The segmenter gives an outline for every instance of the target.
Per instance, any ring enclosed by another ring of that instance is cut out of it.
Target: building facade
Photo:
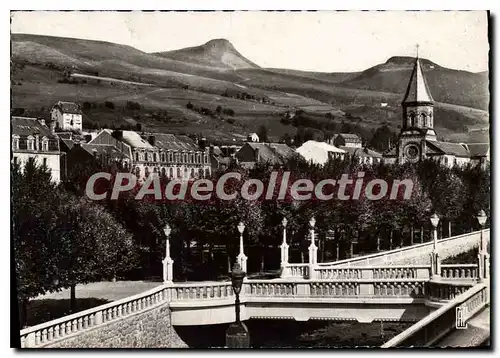
[[[470,162],[475,163],[486,163],[489,159],[489,143],[481,143],[470,146],[466,144],[438,141],[434,127],[435,122],[434,101],[426,81],[419,58],[417,56],[411,75],[410,80],[402,104],[403,114],[401,130],[397,143],[383,155],[385,163],[414,163],[426,159],[433,159],[448,167],[465,165]]]
[[[157,173],[172,179],[181,179],[186,180],[203,177],[209,177],[211,174],[211,166],[208,148],[202,150],[188,137],[162,133],[144,133],[140,134],[133,131],[112,130],[106,129],[100,132],[89,144],[103,144],[112,145],[125,154],[130,160],[129,167],[131,172],[135,173],[139,179],[145,179],[152,173]]]
[[[12,137],[11,136],[12,162],[18,164],[23,168],[30,159],[33,159],[37,165],[44,165],[50,170],[52,180],[58,184],[61,180],[61,155],[58,138],[45,123],[45,121],[34,118],[22,117],[11,117]]]
[[[76,131],[81,132],[83,127],[82,111],[76,103],[59,101],[52,107],[51,112],[51,117],[52,121],[56,123],[58,130],[67,131]]]
[[[344,147],[357,148],[361,148],[362,146],[362,140],[357,134],[349,133],[338,133],[340,134],[336,134],[326,142],[338,148]]]

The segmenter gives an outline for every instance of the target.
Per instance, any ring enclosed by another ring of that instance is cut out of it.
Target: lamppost
[[[237,227],[240,234],[240,240],[239,255],[237,256],[237,260],[240,267],[243,271],[243,272],[247,272],[247,257],[244,253],[243,240],[243,233],[245,229],[245,226],[243,222],[240,222]]]
[[[172,282],[173,280],[173,262],[174,262],[170,256],[170,242],[169,237],[170,239],[171,229],[170,227],[167,223],[164,228],[164,232],[166,237],[166,241],[165,258],[162,262],[163,264],[163,279],[164,283]]]
[[[314,217],[312,217],[309,222],[310,228],[310,242],[311,242],[309,246],[309,278],[311,279],[315,279],[315,270],[314,270],[317,264],[317,252],[318,248],[315,244],[315,234],[314,230],[315,224],[316,222]]]
[[[487,220],[487,217],[483,209],[478,213],[477,217],[480,227],[480,245],[478,257],[479,269],[479,282],[483,281],[488,278],[489,268],[489,255],[487,251],[486,243],[484,239],[483,230]]]
[[[433,249],[431,255],[431,279],[436,280],[440,279],[440,269],[439,256],[437,250],[437,242],[438,238],[437,231],[437,227],[439,223],[439,216],[435,213],[430,217],[430,221],[433,227]]]
[[[235,296],[235,315],[236,319],[234,323],[232,323],[226,332],[226,347],[231,348],[250,348],[250,338],[248,329],[245,324],[241,322],[240,315],[240,303],[239,294],[240,294],[244,278],[246,274],[241,268],[237,261],[234,265],[231,275],[232,286]]]
[[[281,251],[281,269],[282,267],[281,277],[288,277],[289,275],[289,269],[288,265],[289,257],[289,246],[286,241],[286,233],[287,219],[283,218],[282,222],[283,230],[283,240],[281,246],[280,245]]]

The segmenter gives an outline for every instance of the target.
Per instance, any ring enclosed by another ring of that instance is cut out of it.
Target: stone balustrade
[[[313,296],[343,297],[361,296],[361,284],[358,282],[334,282],[328,281],[330,282],[311,282],[310,287],[310,295]]]
[[[446,304],[398,335],[393,338],[381,346],[383,348],[406,347],[425,347],[433,344],[442,338],[456,327],[457,319],[457,308],[461,309],[463,314],[462,318],[464,323],[480,311],[486,307],[489,302],[488,285],[483,283],[475,285],[459,295]]]
[[[445,279],[478,279],[478,264],[441,264],[441,277]]]
[[[160,286],[156,288],[140,294],[106,304],[41,324],[21,330],[20,332],[21,348],[41,347],[69,337],[101,325],[138,313],[143,312],[164,302],[168,299],[170,287]]]
[[[263,280],[251,280],[245,282],[243,291],[245,296],[293,296],[297,295],[297,283],[283,282],[275,282]]]
[[[300,263],[301,264],[287,264],[286,267],[287,271],[287,275],[283,277],[298,278],[308,278],[309,276],[309,265],[305,263],[304,264]]]
[[[201,300],[212,299],[220,299],[233,298],[234,294],[230,280],[227,282],[211,282],[189,283],[178,283],[171,285],[170,289],[171,291],[171,301]]]
[[[373,279],[428,279],[430,276],[430,265],[425,265],[413,266],[409,265],[401,266],[392,266],[359,267],[324,267],[319,266],[314,270],[318,273],[317,278],[327,280],[344,280]]]
[[[468,283],[448,281],[430,281],[427,285],[428,294],[430,300],[437,301],[446,301],[451,300],[468,290],[474,283]]]
[[[397,249],[387,251],[383,251],[368,255],[332,262],[317,263],[321,267],[345,267],[379,265],[416,265],[429,264],[429,254],[432,252],[433,244],[432,240],[424,243],[404,247]],[[473,232],[446,238],[438,240],[438,252],[441,259],[457,255],[470,250],[479,245],[480,239],[480,231]],[[483,234],[489,243],[490,229],[484,229]]]
[[[402,297],[421,298],[425,297],[426,293],[425,285],[425,281],[406,280],[404,281],[382,281],[373,283],[373,295],[377,297]]]

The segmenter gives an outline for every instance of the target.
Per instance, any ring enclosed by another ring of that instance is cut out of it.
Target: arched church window
[[[427,118],[425,113],[422,113],[420,116],[420,121],[419,125],[420,127],[427,126]]]
[[[409,125],[410,127],[414,127],[415,125],[415,117],[414,113],[410,113],[409,118]]]

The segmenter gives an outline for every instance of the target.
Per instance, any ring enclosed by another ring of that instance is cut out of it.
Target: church
[[[470,162],[484,166],[489,162],[489,143],[473,143],[469,144],[438,141],[434,127],[434,101],[426,81],[418,55],[417,55],[410,79],[402,104],[403,114],[401,131],[396,145],[383,154],[384,162],[391,164],[397,163],[416,162],[426,159],[438,160],[442,165],[451,167],[455,165],[463,165]]]

